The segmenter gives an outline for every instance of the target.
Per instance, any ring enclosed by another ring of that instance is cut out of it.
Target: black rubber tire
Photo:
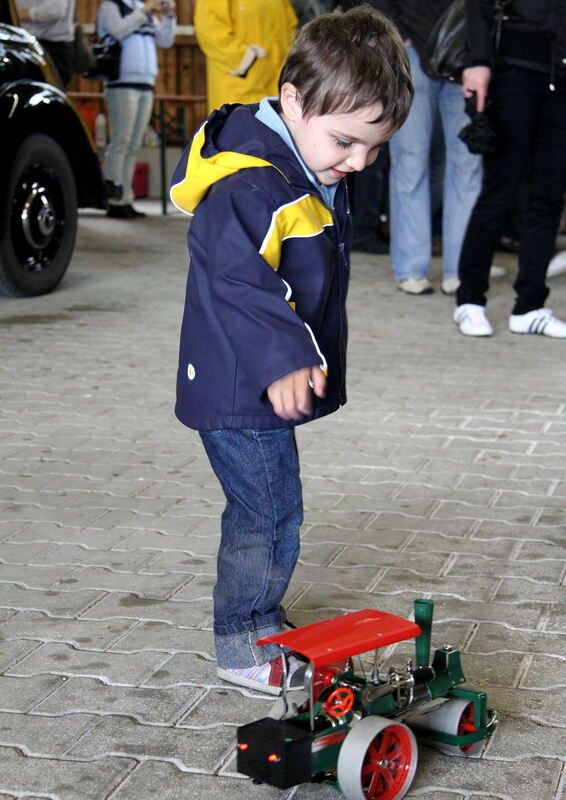
[[[42,134],[35,134],[24,139],[15,156],[7,185],[7,195],[1,211],[6,222],[4,234],[0,241],[0,295],[9,297],[41,295],[50,292],[58,285],[66,271],[74,249],[77,227],[77,191],[71,166],[62,148],[51,138]]]

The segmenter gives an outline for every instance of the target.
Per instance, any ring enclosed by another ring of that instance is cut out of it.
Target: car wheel
[[[337,764],[337,777],[341,790],[349,800],[400,800],[410,788],[417,765],[417,744],[413,733],[406,725],[378,716],[368,716],[356,723],[346,737],[340,751]]]
[[[64,152],[54,139],[41,134],[35,134],[25,139],[17,151],[8,180],[6,202],[2,211],[6,226],[0,244],[0,295],[7,296],[39,295],[52,291],[62,279],[72,255],[77,229],[77,193],[72,169]]]

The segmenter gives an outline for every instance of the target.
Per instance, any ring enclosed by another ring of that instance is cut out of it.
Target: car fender
[[[41,82],[21,80],[4,85],[0,91],[0,122],[3,132],[3,143],[4,155],[0,169],[0,186],[6,186],[8,170],[23,139],[34,133],[42,133],[54,139],[64,150],[70,162],[76,182],[79,207],[104,207],[103,181],[96,151],[90,134],[82,118],[64,92],[49,84]]]

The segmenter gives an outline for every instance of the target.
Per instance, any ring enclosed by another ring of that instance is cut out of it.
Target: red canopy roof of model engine
[[[421,627],[404,618],[385,612],[369,609],[365,609],[260,639],[257,644],[275,643],[300,653],[308,658],[316,667],[421,635]]]

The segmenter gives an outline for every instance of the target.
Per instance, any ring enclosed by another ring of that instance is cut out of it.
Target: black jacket
[[[453,0],[369,0],[369,4],[389,17],[396,25],[403,39],[410,39],[418,52],[422,66],[426,71],[425,45],[434,25]]]
[[[471,65],[483,64],[493,66],[500,62],[514,64],[562,76],[566,75],[566,0],[508,0],[505,9],[500,43],[497,53],[492,33],[496,11],[495,0],[466,0],[466,12],[468,20],[468,41]]]

